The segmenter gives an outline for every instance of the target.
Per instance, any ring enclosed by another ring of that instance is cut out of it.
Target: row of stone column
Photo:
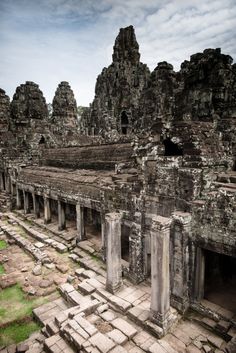
[[[150,231],[151,237],[151,304],[150,311],[151,319],[157,323],[163,330],[167,329],[170,323],[171,316],[170,311],[170,238],[171,219],[159,216],[152,215]],[[105,225],[102,221],[102,241],[106,249],[107,276],[106,283],[107,290],[113,293],[117,291],[122,285],[121,248],[121,235],[122,213],[107,213],[105,216]],[[171,259],[173,266],[179,266],[173,270],[178,273],[178,277],[173,281],[173,286],[172,291],[181,311],[186,304],[186,290],[187,286],[186,269],[187,254],[180,254],[173,251],[173,259]],[[186,240],[187,238],[188,230],[190,219],[188,214],[182,214],[180,213],[175,215],[174,219],[177,226],[175,233],[173,246],[183,250],[183,243],[186,241],[184,237],[186,232]],[[84,213],[83,207],[77,203],[76,208],[76,222],[78,234],[78,241],[84,240],[85,236]],[[60,230],[65,229],[66,222],[65,215],[65,202],[58,200],[58,226]],[[51,220],[51,214],[50,199],[44,196],[44,222],[48,224]],[[39,217],[39,196],[33,193],[32,195],[33,201],[34,216]],[[23,190],[24,200],[24,207],[25,213],[29,213],[29,193]],[[17,205],[19,209],[22,205],[21,204],[20,190],[17,190]]]
[[[43,209],[44,217],[44,223],[47,224],[51,222],[52,214],[50,201],[49,197],[42,196],[32,193],[33,207],[33,212],[36,218],[40,218],[40,197],[42,197],[44,202],[44,211]],[[16,193],[16,205],[18,209],[24,209],[24,213],[26,214],[31,212],[30,201],[30,193],[26,191],[17,188]],[[85,239],[84,215],[84,210],[81,205],[77,204],[76,207],[76,225],[78,233],[78,241]],[[66,228],[66,214],[65,216],[66,203],[61,200],[58,200],[58,229],[61,231]],[[23,205],[22,202],[22,195],[23,197]]]

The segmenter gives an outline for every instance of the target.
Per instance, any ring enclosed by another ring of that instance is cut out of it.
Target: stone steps
[[[231,340],[236,333],[236,326],[231,322],[224,318],[222,318],[216,314],[211,313],[210,308],[208,311],[208,316],[206,316],[206,311],[202,312],[199,308],[195,307],[193,307],[194,311],[190,313],[189,318],[193,321],[199,324],[199,325],[216,334],[224,340],[229,341]]]
[[[41,234],[45,234],[45,230],[48,238],[53,240],[59,243],[61,243],[68,247],[70,244],[70,242],[66,239],[64,239],[62,235],[58,231],[56,234],[50,230],[48,228],[46,225],[42,225],[37,222],[32,215],[24,215],[22,212],[18,211],[14,211],[14,217],[16,217],[17,218],[19,222],[23,222],[23,224],[27,224],[24,222],[30,220],[31,224],[30,228],[32,229],[34,228],[37,233]]]
[[[44,346],[45,352],[50,353],[73,353],[75,352],[70,346],[59,334],[56,334],[51,336],[44,341]]]
[[[234,171],[233,171],[226,173],[222,173],[217,176],[217,180],[218,182],[227,183],[236,183],[236,172]]]
[[[32,238],[44,244],[51,246],[56,249],[59,253],[64,253],[68,251],[68,248],[62,243],[50,238],[49,235],[45,235],[44,233],[40,232],[36,229],[33,226],[29,225],[14,215],[8,213],[8,216],[9,220],[14,222],[19,226]]]
[[[1,220],[0,222],[0,227],[7,236],[15,241],[17,245],[24,249],[24,251],[28,252],[37,262],[46,263],[50,263],[51,261],[45,252],[41,251],[40,249],[36,247],[28,240],[16,233],[16,232],[12,226],[6,226]]]

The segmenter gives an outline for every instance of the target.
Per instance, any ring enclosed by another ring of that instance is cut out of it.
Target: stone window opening
[[[204,299],[208,300],[208,301],[218,305],[232,312],[236,313],[236,258],[227,255],[221,254],[207,250],[204,251],[205,263],[204,293]]]
[[[127,114],[124,110],[121,114],[121,132],[123,135],[127,135],[128,133],[129,123],[129,119]]]
[[[39,141],[39,144],[45,144],[46,142],[45,137],[42,135]]]
[[[183,156],[183,149],[177,144],[173,142],[172,142],[170,138],[168,138],[163,141],[163,142],[165,149],[165,156]]]

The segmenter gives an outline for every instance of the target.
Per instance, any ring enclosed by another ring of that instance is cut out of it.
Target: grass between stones
[[[3,265],[0,264],[0,275],[4,274],[5,272]]]
[[[45,298],[31,298],[26,295],[22,290],[18,284],[7,288],[0,291],[0,327],[8,323],[18,320],[22,319],[31,315],[34,308],[46,302],[48,300]]]
[[[2,240],[0,240],[0,250],[6,249],[7,248],[7,244],[6,241]]]
[[[40,329],[39,325],[33,321],[32,316],[32,310],[48,300],[45,298],[29,298],[22,290],[20,286],[17,284],[13,286],[0,291],[0,345],[8,345],[13,343],[17,343],[28,338],[31,333]]]
[[[0,347],[3,346],[8,346],[14,343],[18,343],[27,339],[33,332],[37,331],[41,328],[39,324],[29,319],[27,322],[27,320],[15,322],[3,328],[0,328]]]

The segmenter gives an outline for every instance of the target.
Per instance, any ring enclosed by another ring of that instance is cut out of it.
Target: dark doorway
[[[39,144],[45,144],[46,140],[45,142],[45,137],[43,136],[42,135],[39,141]]]
[[[65,207],[65,215],[67,223],[67,228],[76,229],[77,229],[76,220],[76,206],[73,204],[71,204],[67,203]]]
[[[204,295],[205,299],[231,311],[236,313],[236,258],[206,250],[205,253],[205,276]]]
[[[121,131],[123,135],[127,135],[128,134],[129,120],[127,113],[124,110],[121,114]]]
[[[163,143],[165,147],[165,156],[182,156],[183,154],[183,149],[175,143],[172,142],[170,138],[168,138],[164,140]]]
[[[29,213],[33,213],[34,208],[33,205],[33,197],[31,192],[25,192],[28,194],[29,206],[29,211],[28,209]]]
[[[19,201],[20,199],[19,204],[19,209],[24,209],[24,199],[23,190],[19,189],[18,188],[19,197]]]
[[[51,216],[51,221],[55,223],[59,222],[58,221],[58,201],[53,199],[50,199]]]
[[[102,243],[101,222],[101,216],[100,212],[94,209],[89,208],[85,207],[84,210],[84,216],[85,234],[87,239],[93,244],[96,251],[100,251],[102,247]]]
[[[129,262],[129,245],[130,245],[129,241],[130,231],[130,227],[126,226],[127,225],[122,225],[121,228],[121,258],[127,262]]]
[[[44,201],[43,196],[39,195],[36,195],[39,207],[39,217],[43,216],[41,217],[43,217],[44,213]]]

